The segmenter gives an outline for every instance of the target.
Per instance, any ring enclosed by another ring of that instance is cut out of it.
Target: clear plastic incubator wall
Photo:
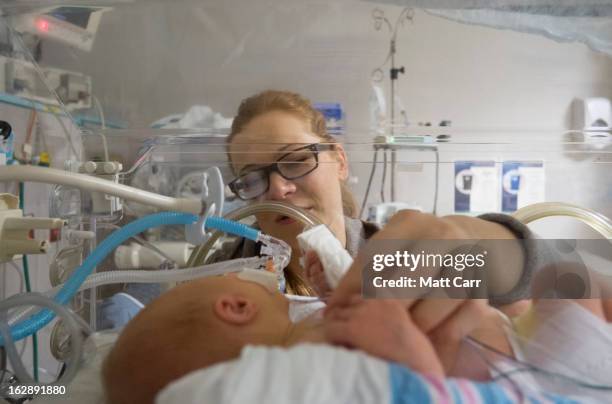
[[[232,151],[227,144],[233,119],[242,99],[267,89],[287,90],[303,94],[324,116],[331,139],[345,151],[349,169],[345,180],[354,198],[354,216],[384,226],[395,211],[411,209],[440,216],[503,213],[514,215],[544,239],[612,239],[612,137],[611,133],[612,59],[605,46],[592,50],[593,37],[584,43],[531,29],[499,30],[500,22],[473,21],[445,3],[428,10],[420,2],[382,1],[282,2],[175,2],[126,0],[95,2],[9,2],[0,6],[0,378],[0,400],[25,398],[46,401],[41,389],[9,395],[9,387],[24,384],[74,387],[66,394],[77,402],[97,402],[101,396],[96,370],[118,330],[147,303],[181,281],[251,268],[271,273],[282,284],[282,269],[292,254],[287,244],[258,230],[255,215],[268,212],[286,216],[310,226],[321,223],[316,214],[267,197],[245,202],[228,187],[237,176],[235,164],[247,154],[260,153],[270,157],[260,165],[278,164],[278,145],[263,138],[253,143],[252,151]],[[266,245],[262,258],[239,258],[226,255],[245,237]],[[611,263],[612,249],[592,253],[602,262]],[[609,27],[610,16],[585,16]],[[568,17],[544,15],[547,19]]]

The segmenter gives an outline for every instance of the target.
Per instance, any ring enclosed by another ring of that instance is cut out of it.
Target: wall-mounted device
[[[16,31],[23,33],[27,32],[38,36],[63,42],[82,50],[87,51],[91,50],[103,13],[111,9],[111,7],[93,6],[59,6],[42,8],[33,13],[24,14],[15,16],[12,21]]]
[[[586,98],[574,100],[574,128],[579,130],[592,131],[600,131],[604,130],[608,131],[612,126],[612,112],[610,99],[605,98]]]
[[[58,101],[55,95],[49,89],[53,89],[69,110],[82,109],[91,107],[92,82],[90,77],[80,73],[54,68],[36,67],[30,62],[20,59],[0,57],[0,91],[27,99],[40,102],[45,104],[58,105]]]

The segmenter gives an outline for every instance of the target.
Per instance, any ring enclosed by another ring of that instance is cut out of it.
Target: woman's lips
[[[286,225],[296,223],[296,220],[290,217],[286,216],[280,216],[276,221],[277,224]]]
[[[276,222],[277,224],[286,225],[293,224],[297,222],[296,220],[288,216],[284,215],[281,215],[277,217]],[[313,209],[311,208],[305,208],[299,207],[304,210],[305,210],[310,213],[312,213]]]

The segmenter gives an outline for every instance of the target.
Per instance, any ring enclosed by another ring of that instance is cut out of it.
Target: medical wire
[[[385,201],[385,190],[386,180],[387,162],[388,164],[387,157],[387,149],[383,150],[383,168],[380,193],[381,202],[384,203]]]
[[[202,202],[197,199],[175,198],[164,196],[92,176],[45,167],[25,166],[2,166],[0,170],[0,182],[16,180],[54,184],[69,186],[94,192],[99,192],[136,202],[146,204],[167,211],[176,211],[197,214],[201,214],[203,210]]]
[[[396,171],[396,150],[392,148],[391,153],[391,179],[390,183],[391,193],[391,200],[392,202],[396,201],[395,187]]]
[[[13,261],[10,261],[6,263],[8,264],[15,270],[18,275],[20,280],[19,293],[23,292],[24,288],[24,276],[20,267]]]
[[[435,149],[435,181],[434,196],[433,207],[432,211],[433,215],[436,215],[437,211],[437,207],[439,190],[439,163],[440,165],[439,152],[437,146]]]
[[[99,115],[101,123],[101,128],[103,131],[106,129],[105,116],[101,104],[96,96],[92,95],[93,100]],[[96,132],[97,135],[101,136],[102,140],[105,161],[110,161],[108,146],[106,137],[104,133],[100,132]]]
[[[483,351],[483,349],[487,349],[485,347],[486,344],[482,343],[474,338],[470,336],[466,337],[467,342],[471,345],[478,355],[485,363],[489,367],[500,375],[504,372],[498,368],[496,364],[489,360]],[[522,390],[521,390],[516,381],[511,378],[506,378],[516,392],[523,395]]]
[[[32,333],[33,353],[32,352],[33,359],[33,372],[34,380],[38,383],[38,342],[37,333]],[[29,269],[28,259],[26,254],[23,254],[22,258],[22,262],[24,277],[25,282],[26,292],[31,292],[32,290],[30,282]],[[25,207],[25,185],[23,182],[19,182],[19,208],[23,214]]]
[[[375,149],[373,153],[373,160],[372,167],[368,181],[365,194],[362,203],[359,213],[359,218],[362,219],[363,214],[367,201],[372,182],[376,169],[378,154],[378,148],[375,147]]]
[[[612,385],[608,386],[604,385],[591,384],[569,376],[547,370],[515,358],[487,344],[477,340],[473,337],[469,336],[465,339],[470,343],[494,353],[512,362],[525,367],[522,369],[514,369],[511,371],[501,373],[497,378],[502,378],[507,376],[511,373],[518,373],[527,371],[541,374],[544,376],[557,378],[571,382],[581,387],[605,391],[612,391]]]
[[[56,312],[63,320],[70,333],[71,339],[71,354],[68,360],[67,371],[56,381],[48,385],[65,385],[73,379],[78,369],[78,365],[81,359],[83,351],[83,340],[80,327],[74,317],[76,314],[72,313],[63,305],[39,293],[31,292],[30,293],[12,296],[0,303],[0,334],[3,338],[6,351],[14,372],[21,384],[38,384],[38,382],[33,380],[24,368],[23,363],[16,350],[15,345],[7,319],[8,310],[15,307],[26,305],[33,305],[45,307],[49,310]]]

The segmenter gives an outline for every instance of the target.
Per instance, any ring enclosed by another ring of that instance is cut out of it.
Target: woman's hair
[[[296,93],[286,91],[268,90],[247,98],[242,101],[239,107],[238,112],[233,121],[230,134],[227,141],[228,147],[233,138],[253,119],[265,113],[272,111],[283,111],[293,114],[309,123],[312,133],[317,136],[324,142],[333,143],[337,143],[336,139],[327,133],[325,119],[322,113],[313,107],[309,100]],[[355,200],[347,184],[344,182],[340,183],[343,208],[344,215],[353,218],[357,218],[357,208]],[[228,154],[231,162],[231,153]]]
[[[323,142],[336,143],[335,139],[327,133],[325,119],[322,113],[313,107],[309,100],[296,93],[286,91],[268,90],[247,98],[243,100],[233,121],[230,134],[227,142],[229,151],[229,145],[234,137],[254,118],[271,111],[282,111],[290,113],[309,123],[312,133],[320,138]],[[301,295],[314,295],[313,291],[299,274],[286,270],[287,291],[293,293]],[[355,200],[346,182],[341,182],[341,195],[344,215],[353,218],[357,217],[357,208]],[[228,154],[231,163],[231,153]]]

